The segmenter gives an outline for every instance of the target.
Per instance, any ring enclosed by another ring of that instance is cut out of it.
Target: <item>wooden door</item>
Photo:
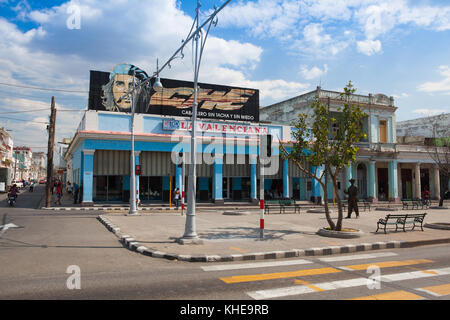
[[[384,120],[380,120],[379,125],[380,137],[379,142],[387,142],[387,122]]]

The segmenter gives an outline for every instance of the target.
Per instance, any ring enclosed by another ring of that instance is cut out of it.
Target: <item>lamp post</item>
[[[193,41],[195,41],[194,66],[194,98],[192,110],[192,127],[191,132],[190,157],[188,183],[187,196],[188,194],[188,205],[186,215],[185,231],[183,237],[177,240],[180,244],[191,243],[202,243],[197,234],[196,229],[196,148],[197,129],[198,85],[198,79],[201,60],[207,37],[212,24],[217,25],[217,20],[213,21],[214,17],[232,0],[228,0],[219,9],[215,9],[214,13],[200,26],[199,23],[199,10],[201,6],[200,1],[197,1],[196,15],[195,19],[196,27],[195,35]],[[200,33],[202,28],[209,22],[208,28],[205,37]]]
[[[134,120],[135,112],[136,98],[135,100],[136,95],[135,74],[135,69],[133,72],[133,83],[131,95],[131,107],[132,111],[131,118],[131,147],[130,170],[130,177],[131,175],[130,184],[130,204],[129,215],[136,215],[138,214],[136,206],[136,183],[135,160],[135,155],[134,146],[135,142],[134,131]]]
[[[138,91],[152,79],[156,78],[153,88],[157,91],[162,88],[159,78],[159,73],[175,59],[180,52],[183,55],[182,51],[186,44],[192,40],[195,41],[194,66],[194,100],[192,108],[192,120],[191,141],[190,154],[191,160],[189,166],[188,188],[187,192],[188,196],[188,206],[186,216],[185,232],[179,243],[191,242],[192,240],[200,242],[196,231],[195,214],[196,174],[196,138],[197,134],[196,130],[197,110],[198,103],[197,98],[198,94],[198,77],[202,55],[211,25],[217,25],[217,19],[213,18],[232,0],[228,0],[219,8],[214,7],[214,11],[201,25],[199,22],[199,10],[201,6],[200,1],[197,1],[196,16],[193,24],[187,38],[166,63],[160,69],[157,65],[157,70],[153,76],[135,86],[133,76],[132,103],[131,143],[131,167],[132,167],[130,187],[132,195],[130,197],[130,215],[137,214],[136,207],[135,187],[134,142],[134,124],[135,100],[135,91]],[[205,36],[202,33],[202,29],[209,23]],[[193,32],[194,24],[196,28]]]

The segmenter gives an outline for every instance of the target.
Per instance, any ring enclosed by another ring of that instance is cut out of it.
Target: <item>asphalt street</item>
[[[1,225],[10,227],[0,230],[0,299],[115,299],[188,300],[256,300],[273,299],[338,300],[359,298],[368,299],[413,300],[420,299],[441,300],[450,298],[450,256],[447,245],[426,246],[408,249],[397,249],[381,250],[323,257],[311,257],[258,261],[244,261],[229,263],[194,263],[151,258],[123,248],[116,237],[103,226],[96,218],[100,212],[47,211],[35,209],[43,194],[43,186],[38,186],[34,193],[22,192],[14,208],[7,207],[6,201],[0,202]],[[79,289],[73,287],[73,266],[79,270]]]

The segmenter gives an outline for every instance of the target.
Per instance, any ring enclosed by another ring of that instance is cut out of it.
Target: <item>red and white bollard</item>
[[[181,204],[181,214],[183,217],[185,207],[184,202],[185,193],[186,192],[182,191]]]
[[[264,238],[264,199],[260,199],[260,240],[263,240]]]

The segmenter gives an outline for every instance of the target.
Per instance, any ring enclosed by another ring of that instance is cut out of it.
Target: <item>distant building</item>
[[[43,152],[36,152],[32,153],[32,179],[39,180],[46,177],[46,168],[45,153]]]
[[[405,121],[397,122],[397,133],[398,143],[407,144],[429,145],[432,138],[436,137],[436,138],[449,136],[450,132],[450,113],[448,113],[439,115],[414,119]]]
[[[23,145],[22,147],[14,147],[13,150],[14,164],[13,162],[14,174],[14,180],[22,180],[29,181],[32,177],[32,149]]]
[[[13,141],[12,136],[8,133],[6,129],[0,127],[0,183],[5,183],[5,186],[10,184],[12,179],[13,153]]]

